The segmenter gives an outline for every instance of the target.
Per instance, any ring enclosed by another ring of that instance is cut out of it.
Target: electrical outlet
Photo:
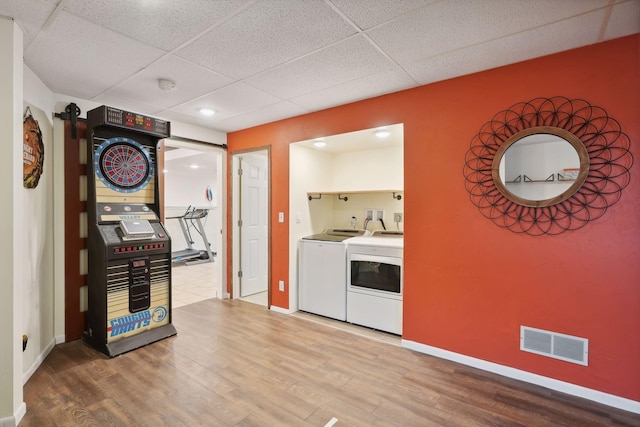
[[[384,210],[380,209],[376,209],[375,212],[375,218],[374,216],[375,221],[380,221],[380,220],[384,221]]]
[[[373,220],[373,209],[367,208],[365,210],[365,219],[368,220]]]
[[[280,280],[279,283],[279,290],[280,292],[284,292],[285,288],[285,282],[282,280]]]
[[[351,216],[349,220],[349,224],[352,226],[355,226],[357,222],[357,218],[355,216]]]
[[[394,222],[399,223],[399,222],[403,222],[403,214],[401,213],[394,213]]]

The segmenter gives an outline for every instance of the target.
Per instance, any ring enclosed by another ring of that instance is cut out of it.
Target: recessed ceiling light
[[[385,138],[389,136],[390,134],[390,132],[386,129],[379,129],[374,132],[374,133],[376,137],[381,138]]]
[[[213,116],[215,113],[216,112],[212,109],[208,108],[200,108],[199,111],[202,115],[207,116]]]
[[[326,143],[323,138],[318,138],[314,140],[313,145],[316,147],[320,148],[326,146]]]
[[[191,164],[190,167],[194,169],[196,169],[200,167],[196,164]]]

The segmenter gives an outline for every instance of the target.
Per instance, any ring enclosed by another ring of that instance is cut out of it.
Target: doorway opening
[[[270,153],[268,148],[232,154],[232,160],[233,180],[232,185],[232,200],[233,224],[232,297],[268,307],[270,306],[270,266],[269,237],[270,225],[269,221],[270,187]]]
[[[384,230],[404,231],[404,203],[403,199],[404,179],[404,124],[399,123],[308,140],[292,142],[289,146],[289,216],[296,219],[289,222],[289,308],[293,313],[299,309],[299,260],[298,241],[304,237],[320,233],[328,229],[358,229],[367,231]],[[346,287],[346,280],[339,285]],[[321,269],[323,260],[318,259]]]
[[[168,138],[164,140],[163,151],[164,155],[163,178],[163,222],[172,239],[172,306],[176,308],[212,298],[224,298],[223,286],[224,282],[225,249],[226,245],[222,235],[224,212],[224,164],[225,152],[223,148],[208,144]]]

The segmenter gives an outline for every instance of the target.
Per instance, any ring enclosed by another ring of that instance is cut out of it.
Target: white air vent
[[[521,326],[520,343],[520,349],[525,351],[587,366],[588,364],[588,339],[537,329],[529,327]]]

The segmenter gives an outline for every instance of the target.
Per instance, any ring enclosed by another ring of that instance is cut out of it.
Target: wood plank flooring
[[[178,335],[111,359],[76,341],[57,346],[24,387],[27,412],[19,426],[324,426],[335,417],[337,426],[640,426],[640,415],[634,414],[418,353],[376,340],[311,321],[299,316],[286,316],[248,302],[212,299],[174,309],[174,321]]]

